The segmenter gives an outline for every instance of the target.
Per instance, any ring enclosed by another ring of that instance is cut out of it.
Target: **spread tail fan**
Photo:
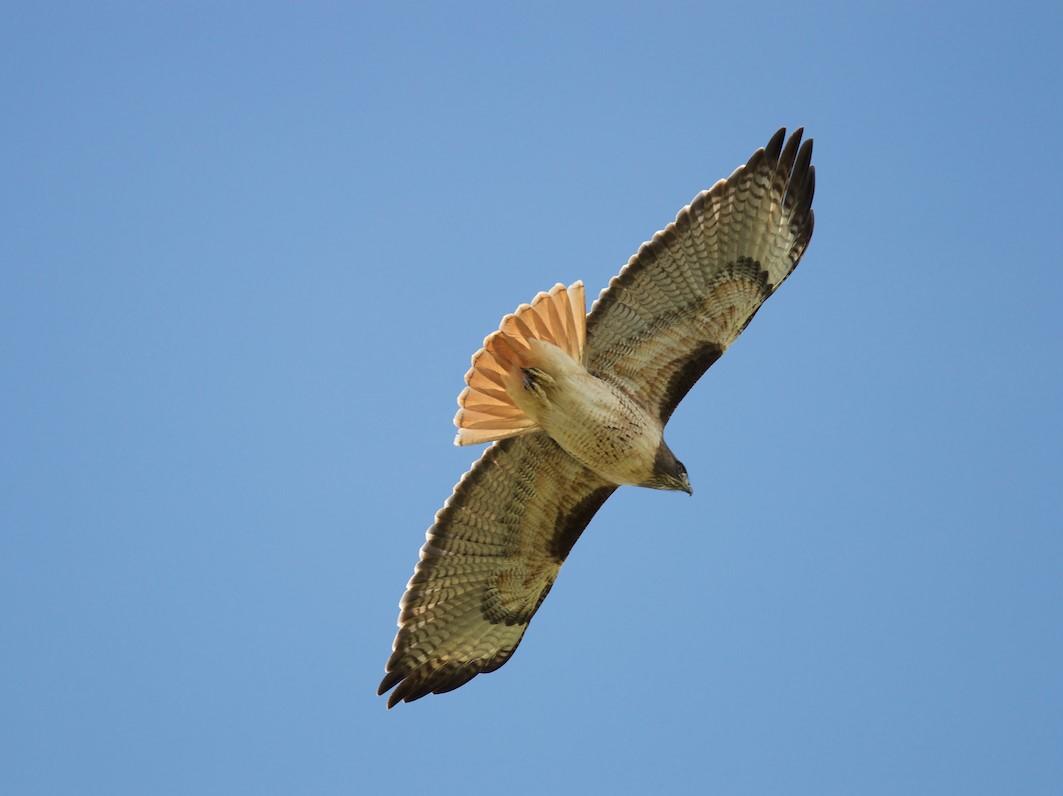
[[[583,362],[586,333],[586,318],[583,282],[577,282],[567,288],[559,283],[548,292],[540,292],[530,304],[523,304],[512,314],[504,316],[498,330],[485,338],[483,347],[473,355],[471,367],[465,377],[466,386],[458,398],[459,409],[453,420],[458,429],[455,445],[473,444],[503,439],[536,430],[537,426],[517,405],[510,396],[509,389],[520,384],[520,371],[531,364],[531,340],[541,340],[552,344],[579,362]]]

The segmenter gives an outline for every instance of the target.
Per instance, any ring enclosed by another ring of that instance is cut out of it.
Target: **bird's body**
[[[513,395],[514,401],[525,414],[571,456],[607,481],[617,485],[637,485],[651,480],[663,433],[662,424],[619,387],[589,373],[583,365],[548,341],[532,340],[531,346],[535,364]]]
[[[533,615],[549,592],[567,556],[597,510],[621,484],[692,492],[686,471],[662,437],[668,419],[692,386],[740,335],[759,308],[795,268],[813,235],[811,141],[802,142],[800,129],[787,139],[781,129],[763,150],[681,210],[675,221],[639,249],[586,314],[582,284],[558,285],[507,317],[473,357],[455,419],[458,444],[492,443],[437,514],[400,605],[399,629],[379,693],[393,689],[387,705],[457,688],[479,674],[501,667],[517,648]]]

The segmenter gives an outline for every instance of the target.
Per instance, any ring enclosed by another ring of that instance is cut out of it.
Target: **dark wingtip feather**
[[[802,209],[811,210],[811,205],[815,191],[815,166],[810,164],[802,201]]]
[[[811,162],[813,143],[813,139],[807,139],[800,147],[791,177],[792,181],[797,182],[799,179],[802,183]]]
[[[404,701],[408,703],[422,698],[433,692],[440,684],[450,679],[451,667],[426,664],[402,681],[393,693],[389,701]],[[464,682],[465,682],[478,672],[474,670]]]
[[[782,127],[772,137],[764,149],[768,159],[773,162],[777,162],[782,149],[783,142],[785,138],[786,128]]]
[[[399,670],[389,671],[382,680],[378,687],[377,695],[382,695],[393,687],[403,678],[403,674]]]
[[[411,674],[399,682],[395,689],[389,696],[387,706],[389,709],[402,701],[410,702],[417,697],[411,695],[415,688],[415,675]]]
[[[779,159],[779,163],[778,172],[785,176],[789,176],[793,168],[794,163],[803,133],[803,128],[797,128],[790,136],[785,145]]]
[[[786,193],[783,201],[784,207],[789,208],[794,218],[801,218],[804,212],[810,205],[811,198],[806,194],[809,186],[809,175],[811,170],[812,140],[810,139],[802,144],[797,154],[795,163],[788,182]]]
[[[400,702],[412,702],[432,693],[440,694],[451,691],[465,684],[483,671],[490,671],[499,666],[507,660],[513,650],[508,650],[497,663],[493,662],[486,668],[479,661],[459,664],[454,663],[444,664],[429,662],[410,671],[397,670],[389,672],[382,681],[378,690],[378,695],[382,695],[392,688],[396,689],[389,696],[387,704],[388,710]]]

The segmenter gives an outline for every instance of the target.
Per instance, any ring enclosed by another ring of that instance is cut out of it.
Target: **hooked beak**
[[[689,481],[688,476],[684,473],[682,477],[681,486],[681,490],[685,492],[692,497],[693,494],[693,489]]]

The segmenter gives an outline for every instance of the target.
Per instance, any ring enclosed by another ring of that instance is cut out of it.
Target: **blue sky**
[[[8,5],[0,36],[2,99],[0,390],[0,791],[13,794],[456,793],[499,788],[511,793],[1059,793],[1063,788],[1063,341],[1059,190],[1063,13],[1058,4],[479,4],[116,4]],[[455,692],[386,711],[375,692],[393,637],[398,601],[434,513],[479,451],[451,447],[451,420],[469,356],[505,312],[556,282],[583,279],[593,297],[640,243],[782,127],[804,125],[815,140],[817,231],[800,269],[678,409],[667,435],[691,473],[695,497],[624,488],[594,518],[511,663]]]

